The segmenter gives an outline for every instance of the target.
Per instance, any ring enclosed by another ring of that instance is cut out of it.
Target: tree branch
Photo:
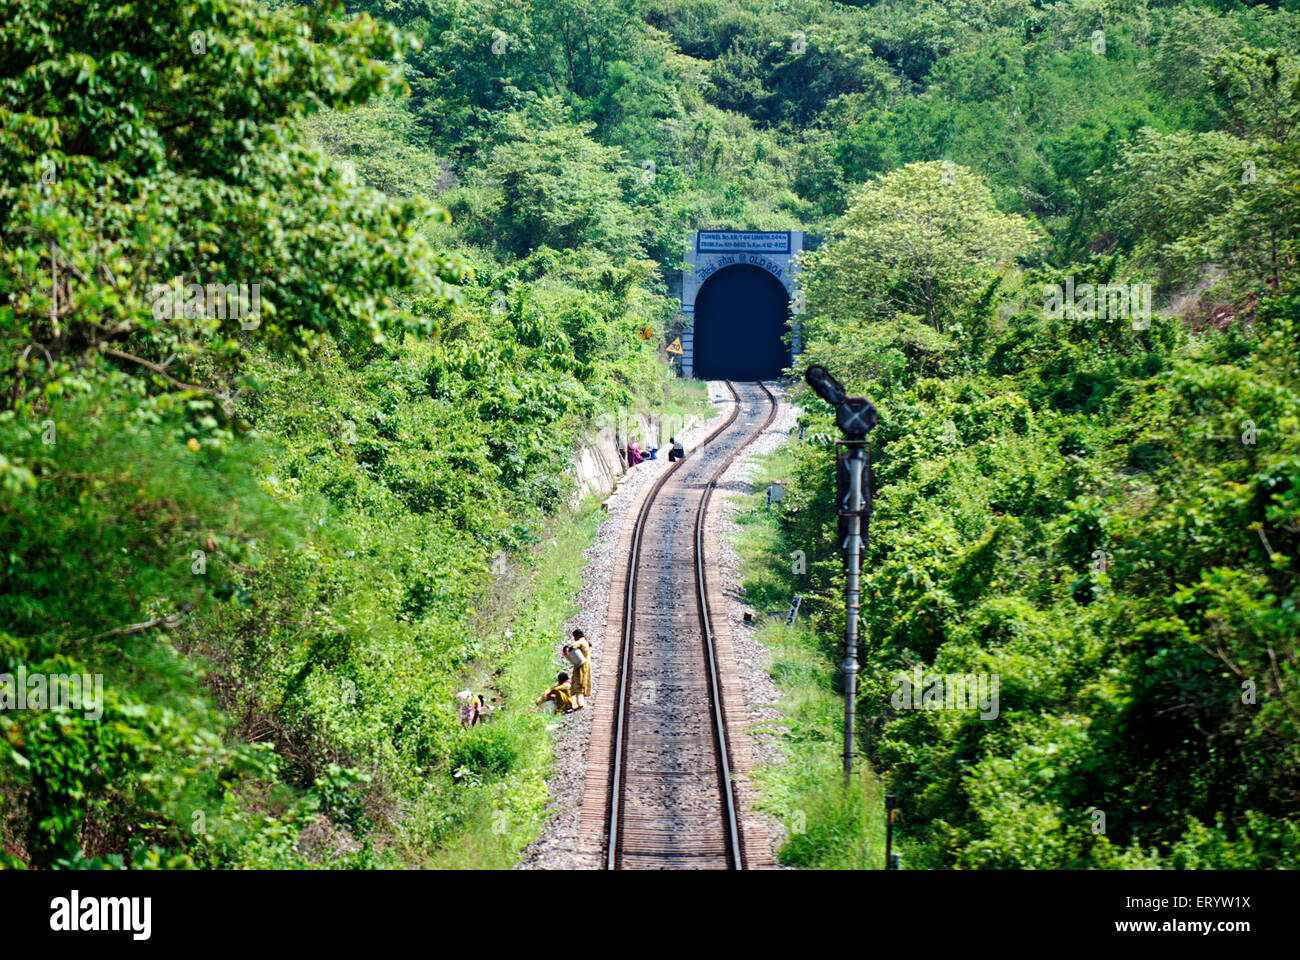
[[[93,642],[110,636],[130,634],[157,627],[171,627],[177,625],[188,613],[193,605],[187,602],[180,610],[175,613],[151,620],[113,629],[93,636],[82,642]]]
[[[145,367],[172,385],[183,390],[198,392],[210,396],[219,396],[214,390],[180,381],[168,374],[162,366],[115,348],[105,346],[101,348],[104,353]]]

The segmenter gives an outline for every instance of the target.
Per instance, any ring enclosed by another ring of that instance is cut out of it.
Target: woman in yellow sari
[[[581,650],[566,643],[562,648],[562,658],[572,667],[571,692],[576,709],[583,709],[585,705],[580,678],[583,670],[587,663],[586,658]]]
[[[591,646],[583,631],[575,628],[571,646],[581,651],[585,662],[575,671],[574,686],[581,696],[580,703],[585,704],[585,697],[591,694],[592,655]]]

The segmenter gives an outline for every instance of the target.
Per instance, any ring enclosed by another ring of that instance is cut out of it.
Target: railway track
[[[745,397],[728,381],[736,405],[726,421],[658,480],[643,500],[633,528],[623,593],[622,639],[615,687],[610,748],[604,864],[608,869],[744,869],[746,860],[724,710],[722,671],[710,612],[706,556],[706,513],[714,487],[742,450],[773,422],[777,410],[776,399],[762,383],[740,385]]]

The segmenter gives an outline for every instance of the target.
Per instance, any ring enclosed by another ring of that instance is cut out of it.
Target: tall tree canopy
[[[808,298],[811,311],[845,322],[903,312],[917,313],[938,331],[959,316],[963,307],[1001,270],[1005,270],[1033,249],[1040,234],[1024,217],[1000,212],[987,185],[970,171],[951,162],[913,163],[878,178],[855,195],[842,221],[842,231],[810,258]]]

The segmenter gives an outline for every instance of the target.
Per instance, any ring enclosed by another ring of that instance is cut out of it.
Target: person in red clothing
[[[641,463],[643,458],[636,440],[630,437],[627,447],[627,463],[630,468]]]

